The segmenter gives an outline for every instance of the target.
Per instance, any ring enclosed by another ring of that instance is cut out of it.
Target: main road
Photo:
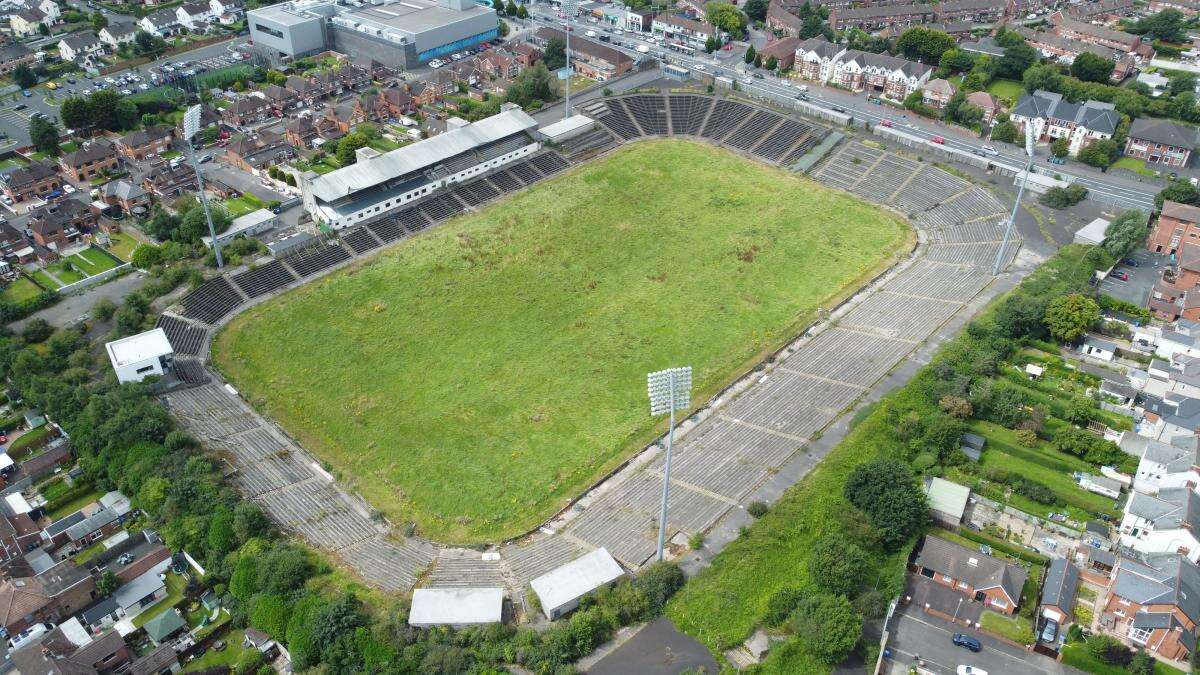
[[[791,108],[800,94],[797,86],[766,71],[749,67],[740,59],[745,47],[740,46],[711,55],[700,53],[692,56],[666,51],[663,45],[649,40],[648,34],[626,31],[617,36],[609,27],[575,21],[572,36],[580,36],[585,29],[607,34],[611,41],[610,46],[636,58],[645,55],[636,50],[641,45],[653,54],[665,53],[663,60],[699,72],[730,77],[738,82],[740,88],[752,94]],[[805,95],[808,103],[829,109],[839,108],[856,119],[875,125],[886,120],[910,135],[930,141],[935,137],[943,138],[945,146],[969,152],[979,151],[986,142],[962,128],[926,119],[891,106],[872,104],[866,94],[858,94],[808,83],[810,87]],[[1149,211],[1153,209],[1153,199],[1160,187],[1101,173],[1078,164],[1064,165],[1050,164],[1047,155],[1034,157],[1035,172],[1050,175],[1057,175],[1088,188],[1091,192],[1105,195],[1109,201],[1123,207]],[[538,3],[529,5],[534,22],[561,28],[564,21],[550,5]],[[1024,165],[1025,159],[1022,149],[998,143],[993,160],[1017,167]]]

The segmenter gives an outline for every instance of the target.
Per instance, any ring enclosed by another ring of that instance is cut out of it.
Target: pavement
[[[1104,293],[1139,306],[1145,306],[1154,285],[1161,277],[1162,271],[1169,263],[1169,256],[1143,249],[1139,249],[1129,256],[1139,264],[1135,267],[1119,263],[1114,269],[1114,273],[1100,283],[1099,290]],[[1114,275],[1118,273],[1123,273],[1129,276],[1128,280],[1123,280]]]
[[[121,276],[78,293],[62,297],[59,302],[52,306],[39,311],[24,319],[10,323],[8,327],[19,331],[31,318],[40,318],[55,326],[64,326],[76,321],[84,315],[90,313],[91,309],[101,299],[105,297],[120,307],[125,296],[141,288],[145,281],[144,273],[135,271]]]
[[[959,665],[967,665],[991,673],[1038,673],[1061,674],[1082,672],[1061,664],[1051,658],[1009,645],[982,632],[961,626],[955,626],[949,622],[926,614],[913,603],[896,611],[889,626],[890,634],[887,646],[892,656],[884,661],[884,672],[896,675],[906,675],[919,656],[925,671],[939,675],[953,675]],[[979,640],[984,648],[975,654],[953,644],[952,637],[955,632],[965,633]]]
[[[620,642],[621,636],[617,638],[619,644],[586,670],[589,675],[625,675],[632,672],[641,675],[674,675],[686,671],[693,672],[718,673],[720,669],[706,646],[678,631],[666,617],[660,617],[647,625],[630,638]]]

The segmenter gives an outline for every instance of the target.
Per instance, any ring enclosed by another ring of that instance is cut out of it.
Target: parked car
[[[1065,159],[1059,157],[1051,156],[1048,161],[1053,164],[1062,165],[1066,163]]]
[[[977,652],[981,651],[982,645],[980,641],[973,637],[962,633],[955,633],[952,638],[953,643],[958,646],[965,648],[973,652]]]
[[[1117,271],[1113,272],[1111,276],[1117,279],[1124,281],[1129,281],[1129,272],[1123,271]]]
[[[20,111],[18,110],[23,110],[27,108],[27,105],[22,103],[23,104],[18,104],[14,106],[13,105],[13,110]]]
[[[1133,258],[1125,258],[1121,260],[1122,265],[1123,264],[1130,267],[1138,267],[1139,265],[1138,261]]]
[[[32,93],[30,91],[26,90],[22,90],[22,96],[27,98],[32,97]]]
[[[1057,636],[1058,630],[1058,623],[1053,620],[1047,620],[1047,621],[1040,636],[1041,642],[1052,643]]]
[[[937,144],[944,145],[945,141],[944,137],[940,136],[935,136],[930,139],[931,143]]]
[[[958,665],[956,671],[957,675],[987,675],[987,671],[983,670],[979,668],[963,664],[965,665]]]

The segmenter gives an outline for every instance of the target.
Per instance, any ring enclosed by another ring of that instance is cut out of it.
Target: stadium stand
[[[235,308],[242,302],[242,298],[224,276],[215,278],[203,283],[181,300],[184,316],[210,324],[215,323]]]
[[[283,260],[298,274],[302,277],[307,277],[321,270],[350,259],[350,254],[341,246],[334,242],[320,244],[288,256]]]
[[[277,260],[264,265],[233,276],[232,280],[249,298],[255,298],[288,285],[298,280]]]
[[[175,353],[186,355],[198,355],[203,347],[207,333],[205,329],[190,322],[168,314],[161,314],[155,326],[163,329]]]

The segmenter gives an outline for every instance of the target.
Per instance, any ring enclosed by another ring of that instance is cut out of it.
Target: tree
[[[747,18],[734,4],[720,0],[712,0],[705,7],[705,18],[708,23],[734,36],[743,36],[746,30]]]
[[[1000,122],[993,126],[991,137],[992,139],[1000,142],[1013,143],[1017,140],[1018,134],[1016,126],[1013,122],[1007,120]]]
[[[1044,320],[1053,337],[1064,343],[1072,343],[1077,340],[1100,319],[1100,307],[1094,300],[1079,293],[1057,296],[1048,303]]]
[[[1137,249],[1141,248],[1147,236],[1146,218],[1140,211],[1132,210],[1123,213],[1111,222],[1106,231],[1103,247],[1117,260],[1121,260]]]
[[[135,35],[134,42],[134,53],[140,56],[147,56],[156,58],[165,52],[168,46],[163,38],[151,34],[142,30],[138,30]]]
[[[552,38],[547,41],[542,60],[546,68],[552,71],[557,71],[566,65],[565,45],[565,40],[558,38]]]
[[[769,71],[775,71],[778,67],[778,59],[774,55],[770,55],[764,63],[764,67]]]
[[[57,156],[60,151],[59,146],[60,138],[58,126],[53,120],[43,116],[30,117],[29,132],[31,142],[37,150],[47,154]]]
[[[50,32],[49,27],[44,23],[39,23],[38,28],[38,32],[43,36],[49,36]]]
[[[1038,59],[1038,54],[1034,48],[1023,42],[1006,48],[1003,55],[997,62],[996,75],[1002,78],[1021,79],[1026,70],[1035,64]]]
[[[356,162],[356,151],[360,148],[369,146],[369,140],[362,134],[356,131],[349,134],[342,138],[339,143],[336,155],[336,159],[341,166],[348,166]]]
[[[1039,197],[1039,203],[1057,209],[1063,209],[1075,205],[1087,197],[1088,189],[1077,183],[1073,183],[1065,187],[1053,187],[1048,190]]]
[[[944,53],[953,48],[956,42],[951,36],[944,32],[917,26],[905,30],[898,39],[896,45],[897,50],[907,58],[931,64],[938,63]]]
[[[519,74],[505,92],[505,100],[529,108],[537,107],[539,102],[555,101],[559,96],[556,82],[547,67],[541,64],[536,64],[532,67],[526,69]]]
[[[108,20],[103,13],[97,11],[92,13],[90,19],[93,30],[98,31],[108,26]]]
[[[1081,149],[1078,154],[1079,160],[1093,167],[1104,169],[1108,168],[1120,156],[1120,147],[1111,139],[1098,138],[1093,140]]]
[[[917,486],[907,466],[893,458],[880,458],[856,467],[845,483],[843,493],[849,502],[866,513],[875,527],[882,545],[888,551],[897,550],[924,526],[929,515],[925,496]]]
[[[1144,35],[1154,40],[1160,40],[1166,42],[1183,42],[1186,38],[1186,17],[1177,9],[1167,9],[1138,21],[1131,27],[1130,32]]]
[[[939,59],[939,68],[946,71],[954,73],[958,73],[970,71],[975,66],[975,56],[970,52],[956,48],[946,49]]]
[[[60,108],[60,117],[64,125],[67,129],[78,130],[86,129],[91,126],[90,112],[89,105],[86,99],[73,96],[64,100]]]
[[[1111,59],[1100,56],[1091,52],[1083,52],[1076,57],[1069,68],[1072,76],[1084,81],[1105,83],[1109,82],[1115,65]]]
[[[1186,179],[1176,179],[1170,183],[1156,195],[1155,200],[1156,208],[1160,209],[1165,201],[1171,201],[1191,205],[1200,205],[1200,191]]]
[[[863,582],[869,563],[866,553],[857,545],[838,535],[828,535],[818,540],[813,547],[808,562],[809,576],[824,590],[838,595],[851,596]]]
[[[503,0],[492,0],[492,6],[496,13],[502,15],[504,14],[505,8]]]
[[[750,44],[745,52],[744,61],[747,64],[754,64],[757,54],[753,44]]]
[[[512,0],[508,0],[505,6],[505,11],[506,15],[515,17],[518,13],[518,9],[516,3]]]
[[[510,28],[507,22],[501,20],[498,23],[498,35],[502,38],[507,36],[510,32]]]
[[[1110,665],[1124,666],[1130,663],[1132,659],[1132,653],[1130,649],[1112,636],[1101,634],[1088,638],[1086,644],[1087,651],[1093,658]]]
[[[835,37],[833,31],[827,23],[828,9],[824,7],[806,2],[797,10],[802,23],[799,32],[799,38],[804,39],[821,36],[832,42]]]
[[[15,83],[22,89],[28,89],[36,85],[38,81],[38,77],[27,65],[23,64],[16,67],[12,72],[12,77]]]
[[[1060,137],[1051,142],[1050,149],[1053,156],[1059,158],[1066,157],[1069,153],[1069,139],[1066,137]]]
[[[120,580],[112,570],[106,570],[96,582],[96,587],[98,591],[107,596],[114,592],[120,585]]]
[[[162,251],[161,247],[151,244],[142,243],[135,248],[131,255],[130,261],[134,267],[144,270],[148,270],[152,267],[162,262]]]
[[[862,635],[862,618],[855,611],[850,601],[844,597],[830,594],[819,594],[801,600],[789,619],[789,628],[811,654],[827,664],[832,665],[839,663],[854,649]]]
[[[769,4],[768,0],[747,0],[743,6],[743,10],[750,20],[757,22],[765,22]]]
[[[524,4],[518,5],[518,10],[517,15],[519,19],[525,20],[529,20],[529,13]]]
[[[173,237],[175,241],[194,244],[200,243],[202,237],[210,235],[206,216],[202,208],[193,208],[182,217]],[[226,210],[219,205],[210,205],[209,211],[211,215],[214,228],[219,235],[228,229],[230,224],[230,218]]]

